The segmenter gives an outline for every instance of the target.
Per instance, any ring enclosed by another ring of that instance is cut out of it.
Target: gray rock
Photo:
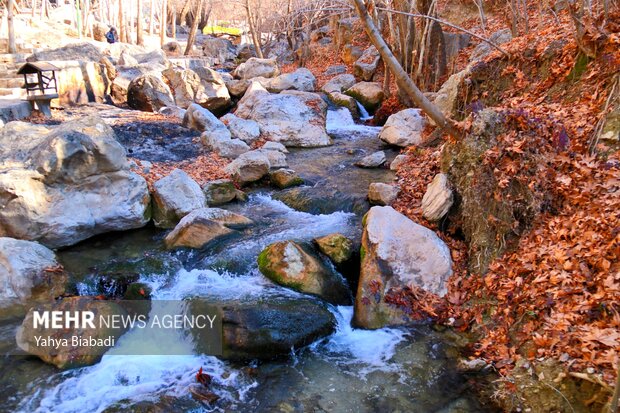
[[[342,74],[346,73],[347,69],[345,65],[332,65],[334,66],[329,66],[324,72],[323,74],[327,76],[339,75]]]
[[[471,62],[475,62],[479,61],[483,59],[496,49],[493,49],[489,44],[485,42],[481,42],[474,50],[471,55],[470,60]],[[512,40],[512,33],[510,29],[502,29],[492,34],[489,38],[490,41],[498,45],[506,43]]]
[[[229,130],[213,113],[197,104],[191,104],[188,108],[183,120],[183,126],[202,132],[204,132],[203,135],[206,139],[229,140],[232,138]]]
[[[377,151],[372,154],[365,157],[355,163],[355,165],[364,168],[377,168],[383,165],[386,161],[386,156],[384,151]]]
[[[296,172],[290,169],[283,169],[285,168],[273,171],[269,173],[271,183],[277,187],[281,189],[288,188],[293,186],[302,185],[304,181],[300,177]]]
[[[189,69],[169,68],[162,73],[167,80],[175,100],[176,106],[186,109],[190,105],[195,102],[195,98],[202,96],[205,90],[197,73]]]
[[[341,92],[350,88],[355,85],[356,81],[354,76],[350,74],[343,74],[334,77],[327,82],[321,89],[325,93],[337,92]]]
[[[238,98],[243,96],[246,92],[252,81],[248,79],[233,79],[231,80],[225,80],[225,83],[230,95]]]
[[[419,145],[422,140],[422,134],[425,124],[425,119],[423,118],[419,109],[413,109],[409,108],[396,113],[390,116],[381,130],[379,137],[381,140],[391,145],[402,147],[406,147],[412,145]]]
[[[169,88],[166,84],[160,77],[150,74],[146,74],[138,77],[131,81],[128,88],[127,97],[127,103],[131,108],[143,111],[152,112],[156,112],[163,107],[168,106],[174,106],[175,102]]]
[[[171,106],[173,107],[164,107],[159,110],[159,113],[165,116],[169,116],[177,119],[182,121],[184,119],[186,112],[186,110],[176,106]]]
[[[278,76],[280,72],[278,65],[275,59],[267,59],[251,58],[239,65],[236,69],[233,74],[236,78],[243,79],[249,79],[257,77],[261,77],[270,78]]]
[[[362,239],[362,260],[358,291],[355,302],[353,322],[356,326],[373,329],[393,325],[412,323],[408,307],[386,301],[386,295],[402,293],[406,288],[413,286],[443,297],[447,292],[447,282],[452,273],[452,262],[449,248],[434,232],[415,223],[390,207],[372,207],[365,218]]]
[[[454,201],[453,193],[446,174],[441,173],[436,175],[431,183],[427,188],[422,200],[422,206],[423,216],[430,221],[438,221],[446,215],[451,207]]]
[[[285,146],[280,143],[276,142],[268,141],[263,145],[261,149],[268,150],[273,150],[281,152],[285,154],[289,153],[289,152]]]
[[[382,103],[385,97],[382,87],[379,83],[373,82],[359,82],[344,92],[346,94],[353,97],[358,101],[370,112],[374,112]]]
[[[185,216],[194,210],[205,207],[206,203],[206,198],[199,185],[186,173],[179,169],[175,169],[167,176],[156,181],[153,185],[153,219],[155,226],[163,228],[172,228]]]
[[[280,75],[271,79],[265,79],[267,80],[263,86],[270,92],[277,93],[287,90],[294,90],[312,92],[316,89],[316,79],[312,73],[307,68],[299,68],[293,72]]]
[[[374,46],[369,46],[357,60],[354,65],[354,75],[361,78],[365,81],[371,81],[377,69],[378,64],[380,60],[380,54]]]
[[[390,170],[395,171],[397,171],[400,167],[402,165],[407,161],[408,157],[409,156],[405,155],[401,154],[402,155],[397,155],[391,163],[390,166]]]
[[[232,180],[226,179],[221,179],[208,182],[202,187],[206,200],[208,206],[218,206],[233,201],[236,197],[237,191]]]
[[[284,168],[288,167],[286,156],[284,152],[265,149],[259,149],[254,151],[255,152],[260,153],[267,157],[270,163],[270,168]]]
[[[257,140],[260,136],[260,128],[258,123],[252,120],[243,119],[233,114],[229,113],[219,119],[228,127],[231,134],[231,137],[235,139],[240,139],[246,143],[251,144]]]
[[[239,103],[235,114],[241,118],[255,120],[259,125],[261,134],[265,139],[281,143],[287,146],[310,147],[326,146],[332,143],[325,129],[325,121],[327,106],[320,96],[314,93],[294,91],[284,91],[278,94],[270,94],[258,82],[254,82]]]
[[[251,151],[243,154],[225,167],[224,171],[230,175],[233,180],[241,185],[248,184],[259,180],[268,174],[270,167],[270,162],[266,155],[257,151]]]
[[[204,143],[206,140],[206,146],[210,149],[217,153],[221,156],[225,158],[232,159],[236,158],[242,154],[250,151],[250,147],[243,141],[239,139],[217,139],[208,138],[202,142]]]
[[[195,102],[215,113],[220,113],[229,107],[232,103],[230,95],[224,79],[219,72],[205,67],[200,67],[195,69],[196,72],[200,79],[202,87],[199,93],[196,94]]]
[[[216,63],[222,64],[227,61],[233,60],[237,57],[236,48],[229,40],[221,38],[206,38],[202,44],[202,49],[203,55],[212,59]]]
[[[390,205],[396,200],[398,195],[400,191],[397,185],[391,185],[383,183],[371,183],[369,187],[368,196],[369,202],[373,205],[378,205],[383,206]]]

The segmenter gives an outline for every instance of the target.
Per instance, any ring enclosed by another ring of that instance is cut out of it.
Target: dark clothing
[[[106,36],[105,36],[108,43],[112,44],[116,42],[117,41],[116,30],[115,31],[113,27],[111,30],[106,33]]]

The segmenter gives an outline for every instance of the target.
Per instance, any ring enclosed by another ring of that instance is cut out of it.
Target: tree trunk
[[[81,39],[82,37],[82,19],[80,5],[80,0],[74,0],[75,9],[76,17],[76,27],[78,34],[78,38]]]
[[[7,12],[8,34],[8,53],[15,53],[17,52],[15,40],[14,25],[14,0],[8,0],[7,7]]]
[[[167,0],[162,0],[161,12],[160,19],[160,46],[163,46],[165,44],[166,36],[166,28],[167,24],[166,20],[167,16]]]
[[[137,44],[141,46],[144,44],[143,33],[143,18],[142,1],[144,0],[137,0],[137,18],[136,27],[137,37],[136,35]]]
[[[154,14],[155,4],[155,0],[150,0],[149,20],[149,35],[153,36],[154,32],[154,20],[155,12]]]
[[[192,49],[193,45],[201,18],[203,5],[205,0],[199,0],[197,12],[194,15],[194,20],[193,20],[190,32],[188,36],[187,44],[184,55],[189,55]]]
[[[184,5],[180,12],[179,21],[182,26],[186,21],[187,15],[189,12],[191,7],[192,1],[188,0],[187,0]]]
[[[390,70],[394,75],[396,81],[411,98],[418,107],[424,111],[437,125],[452,136],[458,139],[462,136],[460,132],[453,121],[445,116],[438,107],[431,103],[412,81],[392,53],[371,20],[364,4],[363,0],[350,0],[354,5],[363,24],[366,32],[372,43],[376,47],[384,61],[389,66]]]
[[[264,56],[261,48],[260,39],[258,35],[257,35],[252,8],[251,4],[251,0],[245,0],[245,4],[247,15],[249,28],[251,33],[252,38],[256,51],[258,57],[262,59]]]
[[[171,4],[171,14],[170,12],[171,20],[171,36],[174,41],[176,38],[176,11],[175,4],[173,1]]]
[[[126,42],[127,40],[124,20],[125,20],[123,3],[122,0],[119,0],[118,5],[118,30],[119,38],[120,42]]]

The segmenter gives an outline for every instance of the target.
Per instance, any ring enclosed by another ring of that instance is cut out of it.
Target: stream
[[[330,310],[338,321],[335,333],[307,347],[292,352],[290,357],[271,361],[234,362],[197,354],[188,340],[173,334],[165,338],[171,346],[187,347],[189,355],[169,356],[122,355],[123,346],[139,345],[141,339],[137,331],[128,332],[96,365],[61,372],[34,357],[4,356],[0,359],[0,411],[41,412],[164,412],[172,411],[279,412],[474,412],[485,411],[473,394],[466,378],[455,369],[458,336],[449,332],[439,332],[429,326],[360,330],[351,327],[353,306],[331,306]],[[180,300],[196,296],[230,302],[300,296],[295,292],[275,285],[259,273],[255,259],[262,249],[272,242],[292,239],[302,241],[336,232],[360,240],[362,215],[369,207],[365,199],[370,182],[392,182],[394,175],[387,169],[359,169],[353,162],[377,150],[385,150],[390,162],[398,152],[383,146],[377,137],[379,129],[354,123],[346,109],[328,111],[328,131],[334,139],[334,146],[314,149],[289,149],[288,164],[307,182],[304,186],[283,191],[262,187],[252,189],[247,203],[234,203],[222,207],[251,218],[256,223],[236,236],[203,250],[166,250],[163,245],[164,232],[151,226],[138,230],[99,236],[58,252],[61,262],[72,275],[77,291],[83,295],[103,293],[115,283],[102,283],[100,278],[131,275],[152,288],[153,300]],[[14,335],[27,309],[17,306],[0,312],[0,348],[4,354],[16,351]],[[212,390],[220,399],[210,406],[194,400],[188,391],[200,367],[213,377]]]

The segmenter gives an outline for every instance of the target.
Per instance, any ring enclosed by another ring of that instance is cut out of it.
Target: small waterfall
[[[335,110],[328,110],[327,114],[326,129],[328,133],[334,137],[346,139],[346,138],[377,137],[381,129],[380,127],[375,127],[358,124],[356,124],[349,110],[343,106]]]
[[[366,109],[360,102],[356,100],[356,102],[360,115],[360,120],[363,121],[367,121],[373,119],[374,116],[371,116]]]

